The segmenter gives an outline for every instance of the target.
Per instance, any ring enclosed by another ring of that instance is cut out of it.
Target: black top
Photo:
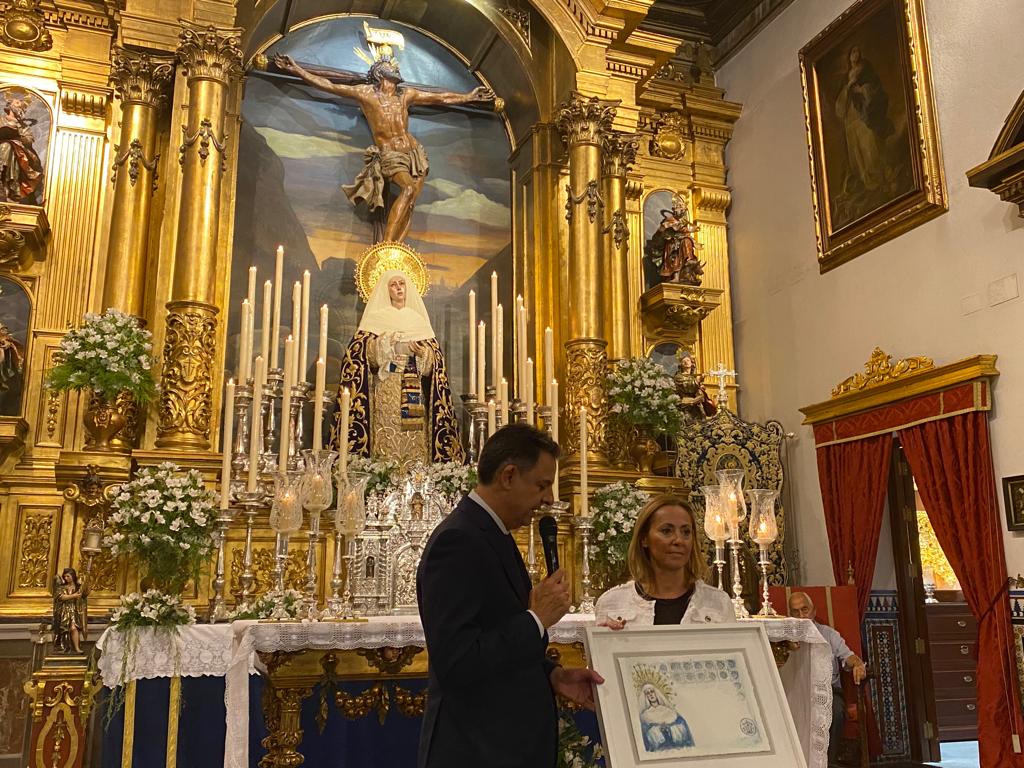
[[[685,593],[677,597],[664,599],[660,598],[653,598],[645,593],[637,582],[636,589],[639,595],[647,600],[653,600],[655,604],[654,625],[669,625],[681,623],[694,592],[694,584]]]

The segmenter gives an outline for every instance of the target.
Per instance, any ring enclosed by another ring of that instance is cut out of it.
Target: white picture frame
[[[614,631],[603,627],[586,627],[586,652],[592,668],[604,677],[605,683],[596,686],[596,708],[608,768],[664,768],[668,766],[740,768],[806,768],[806,763],[764,627],[757,624],[731,624],[649,626]]]

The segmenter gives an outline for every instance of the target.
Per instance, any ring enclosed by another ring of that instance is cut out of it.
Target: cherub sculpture
[[[80,581],[75,569],[67,567],[55,578],[52,627],[55,649],[62,653],[81,654],[81,641],[87,639],[87,585]]]

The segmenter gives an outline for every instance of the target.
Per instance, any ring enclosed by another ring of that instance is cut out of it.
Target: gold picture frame
[[[922,0],[859,0],[799,51],[812,187],[812,195],[820,272],[825,272],[949,210],[931,82],[927,35]]]

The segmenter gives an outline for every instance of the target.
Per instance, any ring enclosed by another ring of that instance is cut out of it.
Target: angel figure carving
[[[87,585],[80,581],[77,573],[74,568],[67,567],[55,578],[52,627],[54,646],[59,652],[81,654],[81,641],[87,639]]]

